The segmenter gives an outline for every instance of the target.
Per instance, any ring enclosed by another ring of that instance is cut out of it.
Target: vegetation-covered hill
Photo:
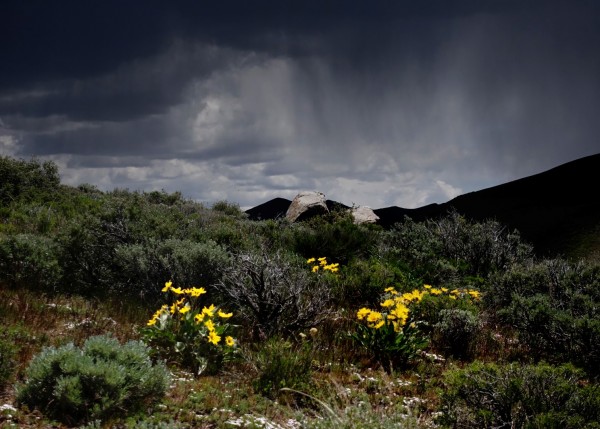
[[[455,211],[470,220],[480,222],[492,219],[501,223],[511,230],[517,229],[524,239],[534,245],[536,253],[541,256],[562,256],[574,259],[586,258],[600,261],[600,200],[594,195],[594,185],[597,181],[597,172],[600,168],[600,154],[576,160],[538,174],[482,190],[461,195],[443,204],[434,204],[412,209],[408,209],[395,206],[373,210],[380,218],[379,224],[385,228],[389,228],[408,217],[418,222],[445,217],[451,212]],[[251,219],[273,219],[284,216],[291,201],[280,198],[276,198],[246,211]],[[340,203],[328,202],[331,207]]]
[[[407,220],[390,228],[354,224],[344,210],[294,225],[281,220],[252,221],[234,204],[222,201],[207,208],[176,193],[119,191],[101,192],[91,185],[61,186],[56,165],[0,157],[0,390],[0,427],[122,427],[175,428],[250,427],[413,428],[440,427],[597,428],[600,420],[600,267],[593,262],[540,258],[519,235],[496,221],[472,222],[456,212],[419,222]]]

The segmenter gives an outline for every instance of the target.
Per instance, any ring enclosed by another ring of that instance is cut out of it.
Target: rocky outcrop
[[[380,219],[374,212],[370,207],[363,206],[352,207],[351,212],[355,224],[372,223],[376,223]]]
[[[325,195],[320,192],[310,192],[300,192],[294,199],[290,205],[286,213],[286,218],[292,222],[301,221],[317,215],[321,215],[329,212],[326,203]]]

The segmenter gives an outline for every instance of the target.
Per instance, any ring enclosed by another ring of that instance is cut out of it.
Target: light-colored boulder
[[[300,192],[294,199],[290,205],[286,213],[286,218],[292,222],[304,220],[313,216],[328,213],[328,209],[326,203],[325,194],[319,192],[304,191],[306,192]]]
[[[372,223],[376,223],[379,219],[379,218],[370,207],[363,206],[352,207],[351,211],[355,224]]]

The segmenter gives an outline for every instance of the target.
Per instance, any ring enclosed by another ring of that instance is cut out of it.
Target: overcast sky
[[[115,189],[181,191],[186,197],[209,203],[225,199],[247,208],[277,197],[293,198],[301,190],[319,190],[335,201],[379,208],[394,205],[413,208],[530,175],[600,151],[600,1],[471,0],[407,1],[218,1],[110,0],[94,1],[0,0],[0,155],[56,161],[65,184],[91,183],[103,190]]]

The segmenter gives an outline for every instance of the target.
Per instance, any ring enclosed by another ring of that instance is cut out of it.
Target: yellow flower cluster
[[[450,290],[444,287],[440,288],[435,288],[430,285],[425,284],[424,287],[425,291],[423,292],[434,296],[447,295],[449,299],[455,300],[457,299],[468,298],[478,300],[481,298],[481,294],[479,291],[466,288],[456,289],[457,288]]]
[[[183,294],[188,295],[194,297],[198,297],[201,295],[206,293],[206,291],[203,287],[197,288],[195,287],[183,289],[179,288],[180,287],[176,288],[172,286],[172,281],[165,282],[165,286],[162,290],[162,292],[166,292],[170,291],[178,295],[182,295]]]
[[[410,292],[400,293],[393,287],[389,287],[384,290],[383,300],[380,304],[383,310],[382,312],[377,311],[366,308],[359,309],[357,313],[357,319],[366,321],[369,328],[378,329],[385,325],[392,324],[396,332],[400,332],[407,321],[410,313],[409,306],[412,303],[421,301],[427,295],[437,296],[447,294],[449,298],[454,300],[467,297],[476,300],[480,299],[480,292],[475,290],[463,289],[454,289],[450,291],[446,288],[436,288],[426,284],[421,291],[416,289]]]
[[[193,318],[196,325],[203,325],[208,331],[207,342],[217,345],[221,340],[221,336],[218,335],[213,319],[215,315],[222,319],[227,319],[233,316],[233,313],[226,313],[216,307],[213,303],[208,307],[204,306],[201,311],[193,310],[194,303],[190,301],[186,301],[186,296],[184,296],[171,304],[170,306],[166,304],[162,305],[153,315],[147,323],[147,326],[154,326],[164,316],[165,318],[174,317],[181,315],[185,317],[186,313],[190,312],[194,313]],[[167,281],[161,292],[172,292],[177,295],[187,295],[190,298],[194,299],[206,293],[206,289],[193,287],[184,289],[173,287],[171,281]],[[230,335],[225,338],[225,343],[229,346],[235,345],[235,341]]]
[[[312,257],[307,260],[307,264],[313,264],[312,268],[312,272],[318,272],[319,270],[328,271],[336,274],[339,270],[339,263],[334,263],[328,264],[326,257],[322,257],[316,258]]]
[[[418,290],[408,293],[400,294],[393,288],[387,288],[385,291],[384,300],[380,304],[383,309],[382,312],[376,311],[366,308],[361,308],[357,313],[358,320],[365,320],[370,328],[378,329],[385,325],[393,324],[395,332],[400,332],[407,321],[409,314],[409,310],[408,305],[414,301],[420,301],[423,295]]]

